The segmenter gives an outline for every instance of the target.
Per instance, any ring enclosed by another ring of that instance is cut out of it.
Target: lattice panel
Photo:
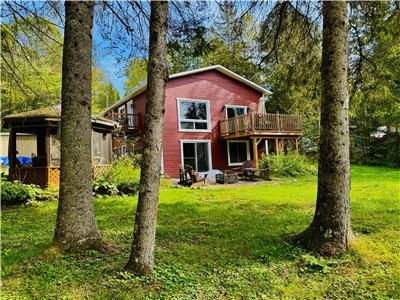
[[[100,165],[98,166],[93,166],[92,169],[92,178],[95,179],[99,177],[103,176],[109,172],[111,170],[112,166],[113,165]]]
[[[58,167],[50,167],[48,170],[48,186],[55,186],[59,185],[60,179],[60,168]]]

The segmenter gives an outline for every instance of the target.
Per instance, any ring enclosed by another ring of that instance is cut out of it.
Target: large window
[[[181,141],[181,151],[182,161],[183,165],[189,165],[193,167],[193,169],[199,172],[205,172],[211,170],[211,154],[210,141]]]
[[[247,106],[229,105],[227,105],[225,106],[226,110],[226,118],[231,118],[247,114]]]
[[[231,166],[237,166],[242,165],[243,162],[250,159],[250,151],[249,142],[247,141],[228,141],[228,165]]]
[[[209,100],[199,100],[181,99],[177,99],[179,131],[203,131],[210,132],[210,115]]]

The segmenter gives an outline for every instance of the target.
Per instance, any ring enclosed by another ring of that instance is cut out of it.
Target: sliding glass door
[[[182,160],[184,165],[188,165],[192,166],[195,171],[202,172],[209,171],[211,168],[210,163],[211,165],[210,146],[210,141],[181,141]]]

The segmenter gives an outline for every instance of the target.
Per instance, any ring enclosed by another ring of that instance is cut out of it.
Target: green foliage
[[[266,159],[267,160],[271,176],[284,177],[296,177],[315,174],[317,173],[316,167],[305,157],[299,154],[295,153],[290,153],[286,154],[271,155],[265,156],[258,162],[261,167]]]
[[[108,181],[104,178],[100,178],[93,181],[93,192],[97,195],[108,195],[115,196],[117,195],[119,191],[116,185]]]
[[[116,194],[135,195],[138,191],[139,184],[140,178],[140,170],[135,164],[135,160],[128,156],[124,156],[114,161],[111,170],[103,177],[98,179],[93,182],[93,190],[95,194],[100,195],[118,195]]]
[[[301,259],[299,267],[300,267],[300,271],[307,272],[307,273],[320,272],[324,274],[328,274],[337,263],[337,261],[335,260],[328,260],[321,257],[316,257],[312,255],[306,254],[301,256]]]
[[[31,184],[24,184],[18,181],[12,181],[14,182],[6,181],[1,181],[1,204],[5,206],[12,205],[16,205],[25,204],[29,202],[36,201],[40,201],[53,200],[57,198],[58,194],[58,190],[46,189],[41,189],[39,186]]]
[[[125,75],[127,79],[124,83],[124,87],[125,93],[126,95],[131,94],[130,93],[141,85],[145,83],[147,79],[147,59],[133,59],[128,66],[125,71]]]
[[[269,182],[254,186],[212,188],[205,190],[177,189],[164,189],[160,191],[157,231],[156,261],[154,274],[151,278],[138,276],[122,271],[130,252],[137,197],[110,197],[94,200],[97,222],[104,240],[117,246],[118,250],[110,254],[91,250],[75,254],[48,253],[47,249],[53,238],[57,205],[56,201],[44,202],[42,206],[23,208],[15,207],[2,209],[2,298],[7,299],[40,299],[44,298],[87,299],[313,299],[399,299],[400,293],[398,282],[400,239],[398,228],[400,208],[397,200],[400,170],[386,168],[352,166],[351,224],[357,239],[350,244],[350,252],[330,260],[314,257],[288,242],[287,236],[303,231],[311,223],[317,191],[317,176],[302,177],[295,181]]]
[[[140,169],[136,166],[134,161],[128,156],[123,156],[113,162],[113,166],[111,170],[106,174],[105,179],[117,186],[121,184],[132,183],[136,183],[140,181]]]
[[[17,18],[9,24],[5,23],[1,23],[1,64],[2,74],[1,79],[2,115],[50,106],[59,103],[61,96],[61,74],[62,52],[62,35],[56,26],[44,19],[33,17],[28,17],[27,19]],[[30,24],[35,24],[35,28]]]
[[[102,70],[96,67],[93,67],[92,72],[92,109],[93,113],[99,113],[119,100],[120,96],[119,97],[119,92],[115,89],[110,81],[105,75]]]

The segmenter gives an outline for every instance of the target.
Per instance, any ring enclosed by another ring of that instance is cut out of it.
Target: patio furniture
[[[185,185],[190,186],[193,184],[200,182],[204,182],[204,186],[206,183],[206,181],[208,174],[203,175],[205,176],[200,176],[200,174],[195,171],[192,166],[186,164],[183,168],[181,164],[180,167],[180,182],[178,183]]]
[[[270,180],[269,175],[269,168],[268,163],[269,162],[265,161],[262,166],[261,169],[257,170],[259,171],[259,176],[263,179],[267,181],[268,180]]]
[[[179,169],[180,179],[179,184],[189,186],[190,186],[194,183],[192,181],[185,170],[185,168],[181,165],[179,165]]]
[[[185,165],[184,170],[185,168],[185,171],[189,176],[192,181],[193,184],[196,183],[200,182],[204,182],[204,185],[206,185],[206,181],[208,174],[203,175],[205,176],[200,176],[200,174],[195,171],[192,166],[188,165]]]
[[[241,167],[233,168],[233,172],[234,170],[236,172],[238,176],[243,177],[246,179],[248,178],[254,181],[255,180],[255,176],[256,168],[254,168],[251,160],[247,160],[245,161],[244,161]]]
[[[238,181],[238,175],[235,171],[229,170],[225,170],[223,174],[217,174],[216,177],[216,183],[222,183],[220,184],[229,183],[227,184],[237,183]]]

